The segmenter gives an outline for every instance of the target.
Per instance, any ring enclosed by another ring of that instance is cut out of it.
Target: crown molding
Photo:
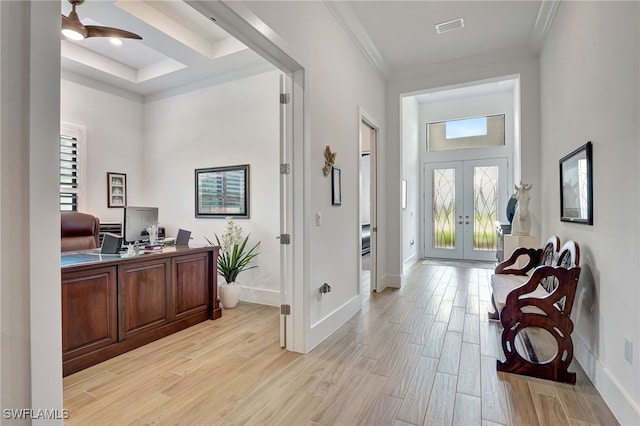
[[[535,52],[539,52],[543,45],[547,35],[550,29],[558,7],[560,3],[560,0],[543,0],[540,5],[537,17],[535,22],[530,45]]]
[[[357,46],[372,65],[376,71],[380,73],[383,77],[387,78],[389,74],[389,66],[382,56],[348,3],[344,1],[335,1],[323,0],[325,4],[350,36]]]

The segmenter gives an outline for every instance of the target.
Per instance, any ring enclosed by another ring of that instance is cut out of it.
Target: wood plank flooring
[[[500,325],[486,320],[486,312],[490,309],[489,270],[482,264],[418,262],[407,272],[402,290],[390,289],[378,294],[363,291],[363,309],[311,352],[303,355],[279,349],[279,309],[241,302],[236,309],[224,310],[222,319],[205,322],[65,378],[64,383],[64,407],[69,410],[68,425],[481,425],[618,425],[617,421],[577,364],[572,370],[578,373],[577,386],[496,372],[496,359],[503,356],[499,342]],[[362,286],[368,288],[368,278],[365,273]]]

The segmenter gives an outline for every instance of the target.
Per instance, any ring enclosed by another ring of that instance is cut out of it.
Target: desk
[[[203,321],[222,317],[217,292],[217,259],[219,246],[208,246],[199,248],[179,247],[169,247],[157,252],[139,254],[134,256],[104,255],[90,251],[66,253],[61,256],[62,296],[62,340],[63,376],[68,375]]]

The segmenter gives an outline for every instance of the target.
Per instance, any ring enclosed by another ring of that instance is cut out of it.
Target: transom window
[[[460,119],[431,123],[426,124],[427,144],[427,151],[441,151],[470,148],[501,146],[505,145],[505,114]]]

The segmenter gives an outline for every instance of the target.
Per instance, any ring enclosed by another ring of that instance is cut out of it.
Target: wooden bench
[[[497,273],[492,276],[492,282],[494,306],[499,307],[499,318],[504,328],[502,334],[502,346],[507,361],[497,361],[497,370],[557,381],[575,384],[576,374],[567,370],[573,358],[573,346],[571,336],[574,326],[570,316],[580,273],[579,260],[579,245],[573,241],[568,241],[562,247],[554,265],[541,265],[534,268],[530,276],[511,274]],[[506,276],[515,277],[523,282],[509,291],[504,297]]]
[[[500,312],[504,306],[508,292],[523,284],[527,281],[529,272],[538,266],[547,265],[551,266],[555,264],[561,242],[557,236],[551,236],[545,243],[541,249],[520,247],[513,251],[510,257],[497,265],[491,284],[492,286],[492,303],[495,311],[488,314],[490,320],[500,321]],[[523,255],[529,258],[528,262],[521,268],[513,267]],[[496,304],[496,297],[500,300],[499,304]]]

